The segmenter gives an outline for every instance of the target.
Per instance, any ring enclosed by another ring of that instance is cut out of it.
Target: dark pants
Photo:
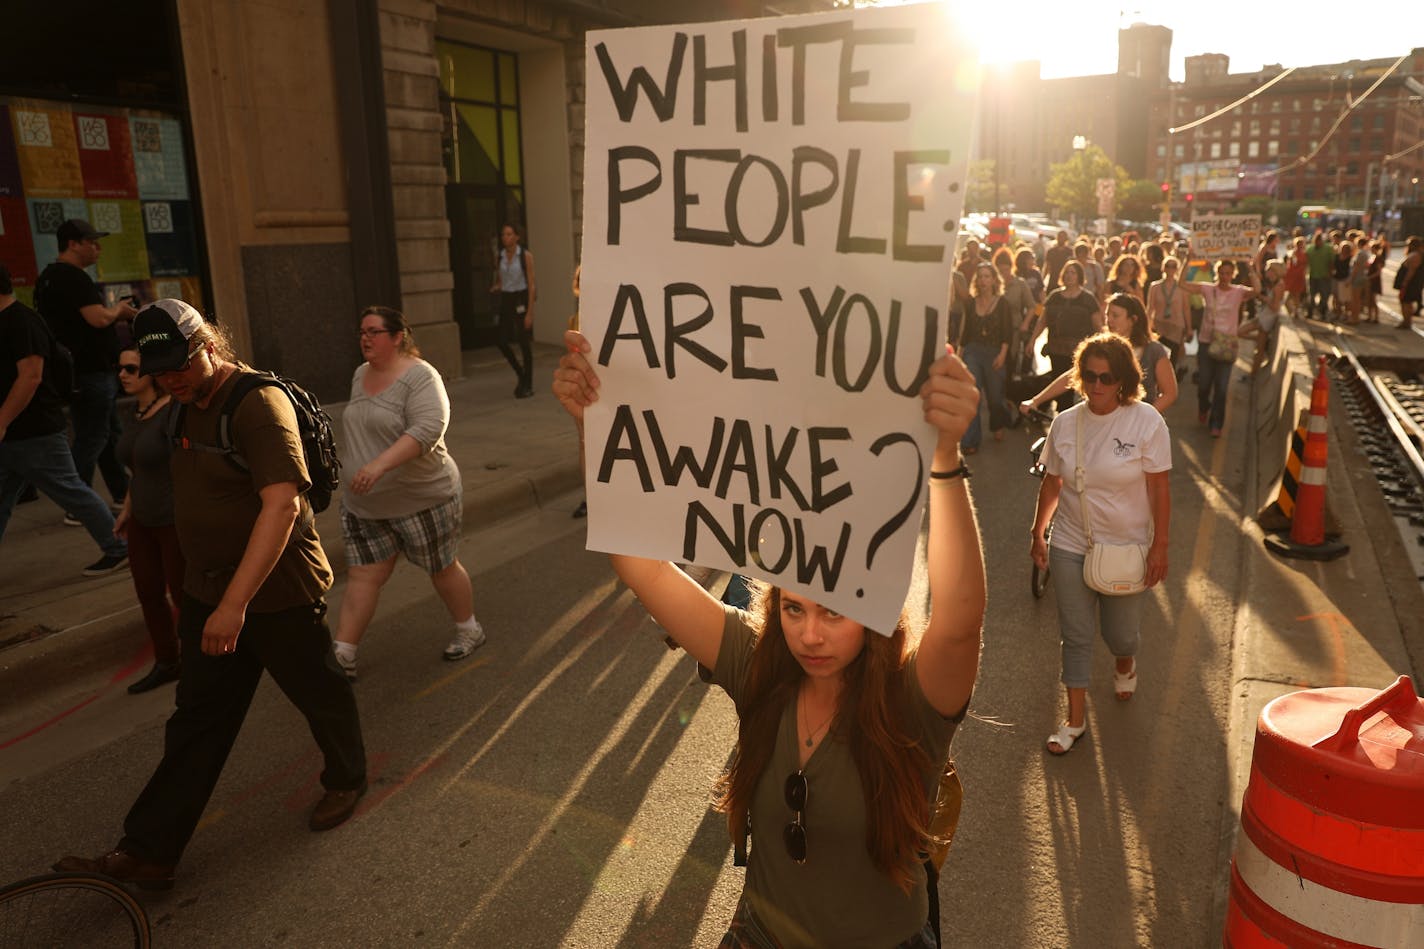
[[[211,656],[201,652],[202,630],[213,608],[184,595],[179,626],[183,663],[174,712],[167,723],[163,759],[127,816],[120,848],[143,859],[177,863],[195,830],[236,739],[264,668],[306,719],[326,762],[320,781],[327,790],[353,790],[364,784],[366,763],[356,704],[351,686],[335,662],[323,602],[265,614],[249,614],[233,655]]]
[[[182,584],[185,564],[175,527],[171,525],[148,527],[130,518],[127,531],[131,576],[148,632],[154,648],[155,660],[161,663],[171,663],[179,658],[179,642],[174,621],[182,598]]]
[[[1322,318],[1329,315],[1329,304],[1333,287],[1331,277],[1312,277],[1308,281],[1307,316],[1314,317],[1318,311]]]
[[[76,390],[71,406],[74,435],[72,450],[75,469],[83,483],[91,484],[97,463],[114,503],[122,503],[127,492],[128,478],[123,466],[117,461],[114,449],[120,430],[116,402],[119,385],[116,371],[77,373]]]
[[[1208,427],[1213,430],[1221,430],[1224,425],[1228,390],[1234,363],[1211,358],[1206,344],[1201,344],[1198,354],[1198,404],[1199,414],[1208,415]]]
[[[1071,354],[1065,355],[1048,354],[1052,372],[1055,379],[1064,372],[1074,368],[1074,359]],[[1071,387],[1055,399],[1055,410],[1060,413],[1070,408],[1077,400],[1075,390]]]
[[[527,291],[500,292],[498,347],[515,372],[520,388],[532,391],[532,331],[524,328],[525,313],[517,312],[521,306],[527,306]],[[517,342],[521,348],[522,362],[517,360],[512,347]]]

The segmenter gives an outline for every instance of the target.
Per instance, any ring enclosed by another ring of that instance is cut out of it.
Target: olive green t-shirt
[[[794,701],[783,712],[772,757],[755,790],[751,810],[752,840],[744,894],[755,916],[784,949],[834,946],[843,949],[887,949],[920,931],[928,918],[928,899],[922,866],[907,894],[873,864],[865,845],[866,815],[863,787],[842,724],[838,721],[806,762],[807,798],[803,819],[807,844],[806,861],[799,866],[791,860],[782,841],[783,829],[796,818],[785,802],[784,781],[799,768]],[[902,685],[910,699],[912,733],[935,767],[924,775],[926,799],[932,803],[958,720],[944,718],[930,705],[919,686],[914,656],[901,670]],[[742,698],[755,640],[747,615],[728,606],[713,682],[724,688],[743,714]]]
[[[296,482],[303,493],[310,486],[295,412],[287,395],[277,387],[262,386],[246,394],[232,416],[232,444],[251,469],[245,473],[221,454],[176,446],[171,459],[175,524],[186,563],[184,592],[209,606],[217,605],[242,558],[261,507],[260,489],[273,483]],[[308,604],[320,599],[332,584],[332,572],[318,536],[311,509],[304,494],[300,497],[300,512],[281,557],[247,608],[250,613],[268,613]],[[214,393],[205,410],[188,404],[181,436],[201,445],[217,446],[221,409],[239,374],[234,372]]]

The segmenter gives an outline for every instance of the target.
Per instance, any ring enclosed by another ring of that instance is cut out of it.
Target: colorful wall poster
[[[9,107],[0,103],[0,197],[21,197],[23,192],[22,176],[15,144],[14,131],[12,126]]]
[[[137,200],[90,201],[88,219],[99,230],[108,233],[100,242],[102,248],[97,268],[99,282],[108,282],[144,280],[150,276],[148,255],[140,204]]]
[[[0,197],[0,258],[10,273],[13,281],[18,286],[32,286],[37,276],[33,239],[23,197],[6,195]]]
[[[150,271],[154,277],[193,274],[198,271],[198,262],[195,225],[192,203],[188,201],[146,201],[142,203]]]
[[[137,199],[138,191],[130,144],[130,127],[126,117],[99,113],[75,112],[73,116],[85,195],[91,198],[120,198]]]
[[[78,197],[84,194],[82,173],[70,111],[66,106],[52,105],[29,100],[11,103],[11,118],[25,194],[29,197]]]
[[[176,120],[161,117],[132,115],[129,120],[132,134],[133,157],[140,197],[146,200],[169,199],[187,199],[189,195],[181,128]]]

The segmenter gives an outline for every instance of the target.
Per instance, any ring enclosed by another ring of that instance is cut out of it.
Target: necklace
[[[817,736],[830,725],[835,716],[834,708],[825,720],[815,729],[811,731],[806,713],[804,695],[804,691],[798,695],[802,722],[803,726],[807,729],[807,736],[804,743],[807,748],[812,747]]]
[[[136,407],[136,419],[143,420],[154,407],[162,400],[161,397],[157,397],[145,404],[138,404]]]

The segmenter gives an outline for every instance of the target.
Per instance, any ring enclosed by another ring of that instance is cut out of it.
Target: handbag
[[[1082,461],[1083,413],[1087,406],[1078,407],[1075,447],[1076,455],[1075,484],[1080,496],[1082,512],[1089,548],[1084,560],[1083,575],[1085,584],[1090,588],[1105,595],[1122,596],[1134,594],[1145,590],[1147,546],[1141,545],[1101,544],[1094,541],[1088,500],[1086,494],[1086,479]]]

